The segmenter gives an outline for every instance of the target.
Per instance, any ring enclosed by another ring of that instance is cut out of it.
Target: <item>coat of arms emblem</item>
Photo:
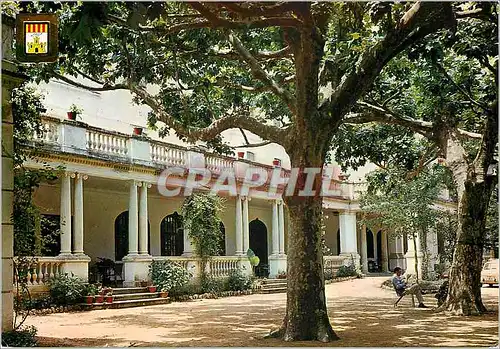
[[[27,54],[48,54],[48,38],[49,22],[25,22],[25,49]]]

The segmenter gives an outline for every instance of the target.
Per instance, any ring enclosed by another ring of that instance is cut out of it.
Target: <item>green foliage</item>
[[[9,347],[35,347],[39,345],[35,337],[37,333],[36,327],[32,326],[28,326],[26,327],[17,329],[17,330],[2,333],[2,346]]]
[[[59,275],[49,280],[49,290],[51,298],[54,304],[59,305],[69,305],[78,303],[82,301],[82,297],[86,295],[87,290],[87,286],[85,281],[78,277],[71,275],[65,274],[63,275]]]
[[[486,219],[486,224],[485,249],[493,251],[495,258],[498,258],[498,245],[499,237],[498,239],[499,225],[499,213],[498,190],[498,186],[496,186],[490,198],[490,202],[488,207],[488,211]]]
[[[209,276],[203,276],[201,277],[200,278],[200,282],[201,292],[203,293],[207,293],[218,294],[222,292],[227,290],[227,280],[224,278],[217,278]]]
[[[75,113],[73,114],[78,115],[82,114],[83,110],[83,109],[74,104],[73,103],[70,107],[69,111]]]
[[[346,266],[347,265],[342,265],[337,271],[335,276],[338,277],[342,277],[357,276],[358,274],[358,273],[355,266],[354,265],[350,265]]]
[[[244,290],[251,289],[252,284],[252,280],[251,278],[246,276],[240,268],[237,269],[232,271],[231,271],[228,278],[227,279],[227,289],[231,291],[240,291]]]
[[[184,229],[188,230],[188,235],[194,245],[195,252],[198,257],[205,259],[220,253],[220,247],[222,238],[221,229],[220,229],[222,222],[220,218],[220,214],[224,208],[222,199],[220,197],[210,194],[196,193],[187,198],[184,203],[182,209],[182,213],[184,220]]]
[[[184,268],[178,264],[168,260],[158,261],[154,260],[151,264],[149,268],[149,272],[153,283],[157,287],[159,291],[164,291],[169,292],[183,287],[189,282],[190,276],[188,272]]]

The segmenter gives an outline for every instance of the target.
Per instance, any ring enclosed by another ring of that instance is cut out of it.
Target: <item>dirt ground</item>
[[[456,317],[433,311],[436,301],[432,295],[424,296],[429,309],[411,308],[411,299],[404,298],[396,309],[392,306],[396,298],[394,292],[379,288],[385,277],[371,277],[326,285],[326,289],[330,320],[335,331],[341,339],[332,343],[308,342],[285,343],[276,339],[263,339],[264,335],[279,325],[285,312],[286,294],[254,295],[175,303],[139,308],[100,310],[86,312],[53,314],[42,316],[31,316],[26,324],[37,326],[41,346],[150,346],[199,346],[333,346],[356,347],[393,346],[462,346],[498,346],[498,288],[483,288],[483,298],[487,307],[492,312],[480,317]]]

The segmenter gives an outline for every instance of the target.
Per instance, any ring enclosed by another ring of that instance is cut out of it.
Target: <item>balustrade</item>
[[[91,129],[87,129],[86,134],[86,139],[87,149],[90,151],[102,153],[119,156],[126,156],[128,153],[128,138],[125,136],[114,134],[106,133],[100,130]]]
[[[28,286],[43,285],[47,284],[49,280],[54,278],[62,273],[62,267],[63,261],[56,258],[58,257],[31,257],[30,266],[27,273],[25,281]],[[14,270],[14,283],[19,282],[17,273]]]
[[[175,166],[184,166],[186,162],[186,150],[158,143],[150,143],[150,149],[151,159],[153,162]]]

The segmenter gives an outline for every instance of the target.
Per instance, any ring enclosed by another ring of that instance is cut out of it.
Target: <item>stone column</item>
[[[279,252],[280,256],[285,256],[285,239],[284,218],[284,202],[285,201],[281,200],[278,204],[279,216],[278,214],[279,220]]]
[[[372,231],[373,239],[373,253],[374,251],[373,257],[375,261],[377,264],[378,266],[378,249],[377,238],[378,232],[376,231]]]
[[[361,236],[361,263],[362,271],[363,275],[368,273],[368,268],[367,249],[366,228],[365,224],[362,225]]]
[[[381,271],[384,272],[388,272],[388,258],[387,239],[387,234],[385,230],[382,230],[381,233]]]
[[[129,232],[128,236],[129,240],[129,248],[128,255],[138,255],[138,201],[137,188],[140,184],[135,181],[131,181],[130,185],[129,198]]]
[[[143,181],[141,188],[140,194],[139,215],[139,253],[142,255],[149,255],[148,246],[148,206],[147,193],[147,189],[151,187],[151,185]]]
[[[340,251],[340,256],[345,256],[344,264],[349,264],[351,260],[351,255],[354,260],[355,264],[359,267],[359,255],[357,249],[357,243],[356,220],[356,213],[351,211],[344,211],[339,213],[340,238],[341,242]]]
[[[278,209],[278,204],[277,200],[273,200],[272,203],[272,255],[276,255],[275,256],[279,254],[279,234],[280,226],[279,228]]]
[[[14,59],[12,51],[12,46],[14,34],[15,19],[2,14],[2,74],[1,78],[2,82],[2,135],[1,139],[2,167],[2,198],[1,202],[2,220],[1,238],[2,244],[1,264],[2,274],[2,311],[1,332],[10,331],[13,327],[13,258],[13,224],[11,219],[13,210],[13,193],[14,183],[13,160],[11,156],[13,149],[13,121],[12,106],[10,100],[12,90],[20,85],[27,77],[18,73],[16,65],[13,63]]]
[[[389,267],[390,271],[393,271],[395,267],[400,267],[406,270],[406,262],[404,258],[404,251],[403,236],[395,236],[393,241],[390,241],[389,258]],[[390,249],[392,245],[392,250]]]
[[[71,232],[71,175],[67,172],[63,174],[61,181],[60,200],[60,234],[61,248],[60,255],[71,255],[71,240],[72,242]]]
[[[189,257],[193,256],[194,255],[194,251],[191,239],[189,237],[189,230],[186,228],[183,229],[184,247],[182,255],[182,256]]]
[[[241,197],[237,195],[236,200],[236,226],[235,231],[236,237],[235,235],[236,247],[236,255],[242,255],[244,254],[243,247],[243,237],[242,216],[242,206]]]
[[[74,193],[74,224],[73,247],[73,254],[80,255],[84,255],[84,250],[83,246],[84,242],[84,218],[83,195],[83,181],[88,178],[88,176],[78,173],[76,175]]]
[[[124,287],[130,287],[137,286],[139,282],[148,280],[149,265],[152,263],[152,257],[147,252],[147,185],[133,180],[130,182],[129,203],[129,254],[122,259],[124,267]],[[140,251],[145,253],[139,254],[139,207],[137,187],[142,187],[141,194],[141,229],[145,234],[145,238],[141,233],[141,247]],[[145,230],[144,227],[144,218],[145,220]]]
[[[414,242],[411,234],[409,233],[407,238],[408,244],[408,250],[405,255],[406,263],[406,274],[411,275],[416,275],[415,262],[415,253]],[[417,265],[419,277],[420,279],[422,275],[422,259],[423,255],[420,249],[420,239],[417,233],[416,237],[417,253],[416,253],[418,261],[418,267]]]
[[[249,216],[248,203],[251,199],[248,197],[243,197],[242,201],[243,211],[243,217],[242,221],[243,225],[243,250],[245,254],[249,248]]]

